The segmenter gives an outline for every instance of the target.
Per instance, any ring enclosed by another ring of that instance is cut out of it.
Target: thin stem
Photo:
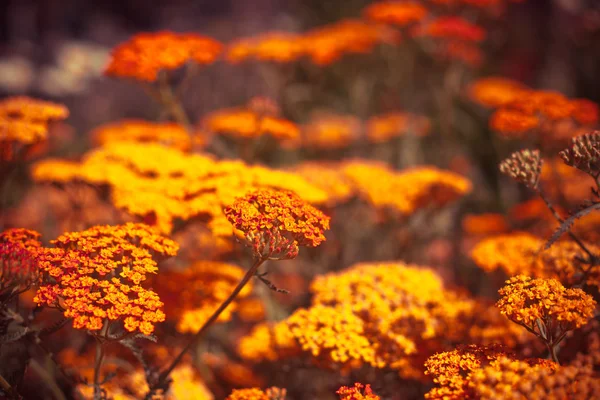
[[[167,75],[164,71],[159,74],[159,92],[162,105],[167,108],[174,119],[180,124],[190,133],[192,129],[190,121],[167,79]]]
[[[19,397],[14,390],[8,381],[6,381],[4,377],[0,374],[0,387],[6,394],[10,396],[10,398],[19,398]]]
[[[550,353],[550,355],[552,359],[555,363],[560,364],[558,358],[557,352],[556,349],[556,344],[554,343],[547,343],[547,346]]]
[[[102,398],[101,382],[100,381],[101,369],[105,354],[104,353],[104,339],[108,330],[109,323],[105,321],[100,334],[100,337],[96,337],[96,352],[95,356],[94,377],[94,399],[98,400]]]
[[[218,318],[224,310],[228,307],[254,275],[258,269],[266,260],[265,258],[258,258],[244,276],[230,295],[214,312],[211,316],[203,325],[200,329],[189,341],[186,345],[174,359],[165,371],[161,373],[157,381],[151,386],[149,391],[144,398],[148,400],[151,399],[154,391],[164,386],[170,374],[179,363],[187,352],[195,345],[205,332]]]

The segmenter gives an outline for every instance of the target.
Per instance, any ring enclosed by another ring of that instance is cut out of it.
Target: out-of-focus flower
[[[32,122],[35,123],[46,123],[50,121],[64,120],[68,117],[69,113],[68,109],[62,104],[32,98],[23,96],[5,98],[0,103],[0,116],[8,119]]]
[[[299,246],[315,247],[325,241],[324,231],[329,230],[329,218],[320,211],[306,203],[295,193],[287,191],[259,190],[247,194],[243,197],[238,198],[234,203],[225,209],[225,214],[234,227],[252,248],[256,258],[288,259],[297,257]]]
[[[482,65],[484,57],[482,50],[478,46],[471,43],[454,39],[456,40],[447,40],[439,43],[435,51],[434,55],[438,58],[445,61],[457,61],[469,67],[476,68]]]
[[[600,110],[598,104],[586,99],[575,99],[571,101],[574,108],[572,115],[575,120],[582,125],[596,125],[600,118]]]
[[[342,167],[342,172],[352,180],[360,195],[376,207],[391,209],[403,216],[411,214],[424,207],[433,206],[441,207],[470,192],[472,184],[466,178],[453,173],[426,166],[417,167],[397,172],[393,171],[385,164],[358,160],[346,162]]]
[[[355,189],[350,179],[346,177],[340,169],[339,165],[334,163],[314,162],[306,162],[296,165],[292,170],[303,177],[309,182],[326,192],[328,196],[327,204],[335,205],[345,202],[355,194]]]
[[[342,386],[335,392],[340,396],[340,400],[380,400],[380,397],[374,394],[369,384],[365,385],[357,382],[352,387]]]
[[[174,123],[158,123],[139,120],[122,120],[103,125],[93,130],[91,136],[93,143],[100,146],[114,142],[128,142],[157,143],[176,148],[186,152],[191,146],[191,140],[185,128],[178,124]]]
[[[485,77],[477,80],[470,85],[467,91],[469,97],[475,102],[489,108],[498,108],[510,103],[529,90],[524,84],[507,78],[499,77]]]
[[[502,314],[514,322],[522,326],[543,340],[551,347],[559,343],[564,337],[568,331],[576,329],[587,323],[589,319],[593,317],[596,303],[592,297],[579,288],[566,289],[557,279],[531,278],[521,274],[508,280],[506,285],[499,291],[501,298],[497,304]]]
[[[500,357],[489,365],[474,371],[470,374],[467,392],[469,398],[485,400],[490,400],[508,397],[517,398],[569,399],[578,400],[597,398],[600,394],[600,380],[594,376],[593,368],[589,365],[575,365],[559,366],[543,362],[533,363],[528,360],[524,361],[516,360],[505,357]]]
[[[247,298],[239,301],[238,308],[238,312],[240,319],[246,322],[258,322],[264,320],[266,315],[265,305],[263,301],[257,298]]]
[[[41,250],[40,234],[34,231],[25,229],[8,229],[0,234],[0,304],[3,300],[5,294],[12,295],[6,291],[15,292],[23,290],[27,288],[38,280],[37,253]]]
[[[595,132],[573,138],[570,147],[564,150],[559,153],[565,163],[586,173],[595,178],[600,175],[600,131],[593,131]]]
[[[397,44],[400,40],[400,34],[389,27],[377,25],[359,20],[351,20],[344,20],[328,25],[310,30],[302,36],[303,45],[308,55],[313,62],[318,65],[328,65],[338,60],[347,54],[357,53],[362,54],[369,53],[376,45],[384,43],[391,44]]]
[[[256,59],[262,61],[281,63],[293,62],[302,57],[305,51],[304,45],[300,35],[283,32],[269,32],[258,36],[240,39],[230,44],[227,51],[227,60],[233,63],[237,63],[249,59]]]
[[[244,360],[254,363],[259,363],[265,361],[274,361],[290,357],[297,356],[301,351],[289,327],[284,320],[275,324],[271,323],[262,323],[258,324],[246,335],[240,339],[237,347],[237,351]]]
[[[209,261],[199,261],[181,270],[161,271],[161,278],[155,284],[157,293],[165,304],[165,309],[169,320],[177,321],[177,331],[184,333],[194,333],[199,330],[212,314],[231,293],[244,274],[244,269],[231,264]],[[230,320],[237,307],[237,301],[228,306],[219,317],[218,322],[224,322]],[[246,297],[252,292],[252,285],[246,285],[237,297],[238,300]]]
[[[413,31],[413,35],[421,37],[427,37],[458,40],[468,42],[482,42],[486,37],[486,31],[481,27],[463,18],[454,16],[444,16],[416,27]]]
[[[482,214],[469,214],[464,217],[461,222],[463,231],[468,234],[476,236],[481,235],[498,234],[507,232],[510,228],[505,216],[501,214],[491,213],[486,213]]]
[[[530,150],[526,149],[514,153],[508,158],[502,161],[499,167],[501,172],[507,175],[531,189],[535,190],[537,189],[542,167],[543,160],[541,159],[539,150]]]
[[[317,113],[312,116],[308,123],[305,124],[302,129],[302,146],[307,148],[326,149],[334,149],[347,147],[359,138],[363,127],[361,122],[358,118],[348,115],[339,115],[328,113]]]
[[[420,22],[427,16],[429,12],[425,6],[418,2],[407,1],[403,2],[397,1],[383,1],[367,6],[363,11],[363,15],[368,19],[377,22],[403,27]]]
[[[123,78],[130,78],[142,81],[155,81],[161,70],[174,70],[183,66],[188,62],[193,62],[202,65],[213,64],[222,51],[222,44],[211,38],[192,33],[177,33],[166,31],[152,33],[142,33],[135,35],[125,42],[118,45],[112,50],[111,59],[105,71],[105,75]]]
[[[540,123],[540,119],[538,117],[519,110],[507,109],[501,108],[494,112],[489,122],[491,129],[498,132],[505,137],[512,138],[522,138],[527,133],[538,127]]]
[[[427,117],[410,113],[396,112],[371,117],[367,122],[366,130],[368,139],[373,142],[385,142],[393,138],[407,134],[414,134],[417,136],[424,136],[430,134],[431,124]]]
[[[285,400],[287,393],[286,389],[282,389],[277,387],[271,387],[264,391],[260,389],[256,388],[238,389],[234,389],[230,395],[225,400]]]
[[[56,247],[42,249],[38,257],[43,283],[38,290],[34,301],[38,304],[57,308],[63,311],[65,317],[73,319],[73,327],[98,332],[106,321],[120,321],[128,332],[138,331],[148,335],[153,332],[155,323],[164,321],[165,316],[161,309],[163,305],[156,293],[141,286],[148,274],[156,274],[158,270],[157,263],[152,257],[166,257],[175,255],[179,246],[174,242],[159,235],[146,225],[130,223],[118,226],[97,226],[81,232],[65,233],[52,242]]]

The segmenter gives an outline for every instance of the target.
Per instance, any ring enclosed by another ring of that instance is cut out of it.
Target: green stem
[[[145,399],[149,400],[157,389],[163,388],[170,374],[181,361],[186,353],[196,344],[206,331],[218,318],[225,309],[230,305],[240,292],[255,274],[260,266],[267,260],[264,257],[256,260],[252,266],[247,272],[227,299],[218,307],[207,321],[203,325],[198,332],[194,335],[166,369],[161,373],[158,379],[150,388],[149,392],[146,394]]]

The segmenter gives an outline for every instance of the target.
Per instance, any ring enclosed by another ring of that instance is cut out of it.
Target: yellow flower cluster
[[[256,388],[238,389],[234,389],[232,392],[225,400],[285,400],[286,396],[286,389],[282,389],[277,387],[271,387],[264,391],[260,389]]]
[[[402,215],[409,215],[424,207],[433,206],[441,207],[472,191],[470,181],[459,175],[432,167],[423,166],[397,172],[393,171],[386,164],[358,160],[346,162],[342,167],[343,172],[353,181],[360,195],[373,205],[379,208],[388,208]]]
[[[244,275],[244,269],[231,264],[209,261],[199,261],[181,270],[170,270],[161,272],[161,279],[157,280],[155,286],[157,292],[165,304],[165,309],[169,319],[177,321],[177,331],[184,333],[194,333],[198,331],[223,301],[227,298]],[[230,320],[237,307],[237,301],[248,296],[252,290],[252,285],[250,284],[244,287],[236,299],[220,316],[218,322],[224,322]],[[180,284],[185,281],[185,285]]]
[[[108,143],[119,142],[130,142],[157,143],[176,148],[185,151],[189,150],[191,146],[191,140],[185,128],[178,124],[169,122],[165,123],[150,122],[148,121],[131,119],[118,121],[102,125],[92,131],[91,136],[93,143],[101,146]]]
[[[327,205],[334,205],[341,204],[345,202],[355,195],[355,188],[350,179],[343,174],[338,164],[323,162],[309,162],[311,161],[298,164],[293,167],[292,171],[298,174],[304,178],[310,183],[327,193]]]
[[[110,187],[112,203],[117,207],[142,218],[148,223],[155,225],[163,232],[170,233],[176,220],[187,221],[194,217],[203,217],[214,236],[231,237],[232,229],[223,212],[223,207],[232,203],[238,197],[258,188],[269,188],[299,192],[309,203],[322,203],[327,201],[327,193],[313,185],[298,174],[270,169],[258,166],[249,166],[239,161],[217,161],[205,155],[184,153],[179,150],[152,143],[135,143],[119,142],[111,143],[87,153],[81,163],[61,163],[55,160],[43,161],[33,166],[34,178],[38,181],[63,182],[68,179],[77,180]]]
[[[556,279],[531,278],[524,275],[518,275],[508,280],[506,285],[498,291],[501,297],[497,304],[502,314],[514,322],[523,326],[531,332],[551,343],[558,343],[568,331],[578,328],[585,324],[593,317],[597,302],[589,295],[579,288],[566,288]]]
[[[263,361],[274,361],[298,355],[301,351],[291,332],[285,321],[274,323],[261,323],[256,325],[250,333],[241,338],[238,344],[237,351],[244,360],[254,363],[259,363]]]
[[[505,357],[501,357],[489,365],[474,371],[469,375],[468,390],[468,398],[491,400],[506,398],[569,400],[584,400],[598,398],[600,394],[600,379],[595,375],[591,365],[578,365],[558,366],[546,363],[533,363],[526,361],[515,360]]]

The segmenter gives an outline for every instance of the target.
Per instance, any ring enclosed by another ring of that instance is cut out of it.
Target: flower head
[[[185,151],[191,147],[191,140],[186,130],[182,126],[175,123],[156,123],[140,120],[124,120],[103,125],[95,129],[91,134],[93,142],[98,145],[103,145],[114,142],[129,142],[158,143]]]
[[[540,123],[540,120],[538,116],[519,110],[501,108],[493,113],[489,123],[492,129],[506,137],[511,138],[521,138],[527,133],[538,127]]]
[[[298,253],[298,246],[316,247],[325,240],[324,231],[329,229],[329,218],[320,211],[306,203],[295,193],[288,191],[277,191],[265,189],[248,193],[244,196],[239,198],[230,206],[225,209],[225,215],[236,230],[240,231],[247,242],[253,249],[255,256],[261,258],[273,258],[280,259],[295,258]]]
[[[357,382],[352,387],[342,386],[335,392],[340,396],[340,400],[380,400],[380,397],[373,393],[370,385],[368,384],[365,385]]]
[[[302,145],[307,148],[328,149],[344,148],[356,141],[361,133],[362,127],[361,121],[356,117],[349,115],[340,115],[324,113],[317,113],[312,116],[310,121],[302,128]]]
[[[40,234],[34,231],[23,229],[10,229],[0,233],[0,302],[6,289],[25,288],[38,280],[37,259],[37,254],[41,247],[40,239]]]
[[[363,13],[366,18],[373,21],[403,27],[412,24],[420,22],[427,16],[429,12],[425,6],[418,2],[406,1],[407,2],[393,1],[383,1],[367,6],[363,11]]]
[[[159,71],[178,69],[188,62],[194,62],[201,65],[212,64],[222,51],[222,44],[211,38],[191,33],[177,33],[166,31],[152,33],[144,33],[138,34],[113,49],[110,62],[105,71],[106,75],[124,78],[131,78],[142,81],[156,81]]]
[[[235,389],[232,392],[225,400],[285,400],[287,392],[286,389],[282,389],[277,387],[271,387],[264,391],[257,388]]]
[[[300,35],[282,32],[271,32],[250,38],[244,38],[231,43],[228,47],[227,56],[228,62],[237,63],[249,59],[279,63],[285,63],[292,62],[303,56],[305,49]]]
[[[530,150],[526,149],[514,153],[508,158],[504,160],[500,163],[500,171],[532,189],[537,189],[542,167],[543,160],[541,159],[539,150]]]
[[[471,84],[468,90],[469,97],[474,101],[486,107],[491,108],[501,107],[512,102],[528,90],[526,86],[516,81],[501,77],[488,77],[477,80]]]
[[[45,305],[62,309],[65,317],[73,319],[73,326],[78,329],[100,330],[105,320],[120,321],[126,330],[131,332],[138,331],[149,335],[154,329],[154,323],[164,321],[165,316],[161,309],[163,305],[156,293],[141,286],[148,274],[157,274],[157,263],[153,257],[164,257],[176,255],[178,247],[176,243],[160,236],[146,225],[129,223],[124,225],[112,226],[97,226],[81,232],[66,233],[53,241],[55,248],[44,248],[39,254],[39,267],[42,272],[43,284],[39,287],[34,300],[38,305]]]
[[[423,25],[418,26],[413,33],[416,36],[426,36],[435,38],[452,39],[468,42],[480,42],[484,40],[486,36],[485,30],[479,26],[460,17],[450,16],[440,17]]]
[[[573,138],[570,147],[564,150],[559,153],[565,163],[568,165],[578,169],[594,177],[598,176],[600,173],[600,131],[593,131],[595,132]]]
[[[376,116],[371,118],[367,122],[367,138],[372,142],[385,142],[396,137],[411,133],[420,136],[425,136],[429,134],[431,129],[431,123],[427,117],[409,113],[396,112]]]

